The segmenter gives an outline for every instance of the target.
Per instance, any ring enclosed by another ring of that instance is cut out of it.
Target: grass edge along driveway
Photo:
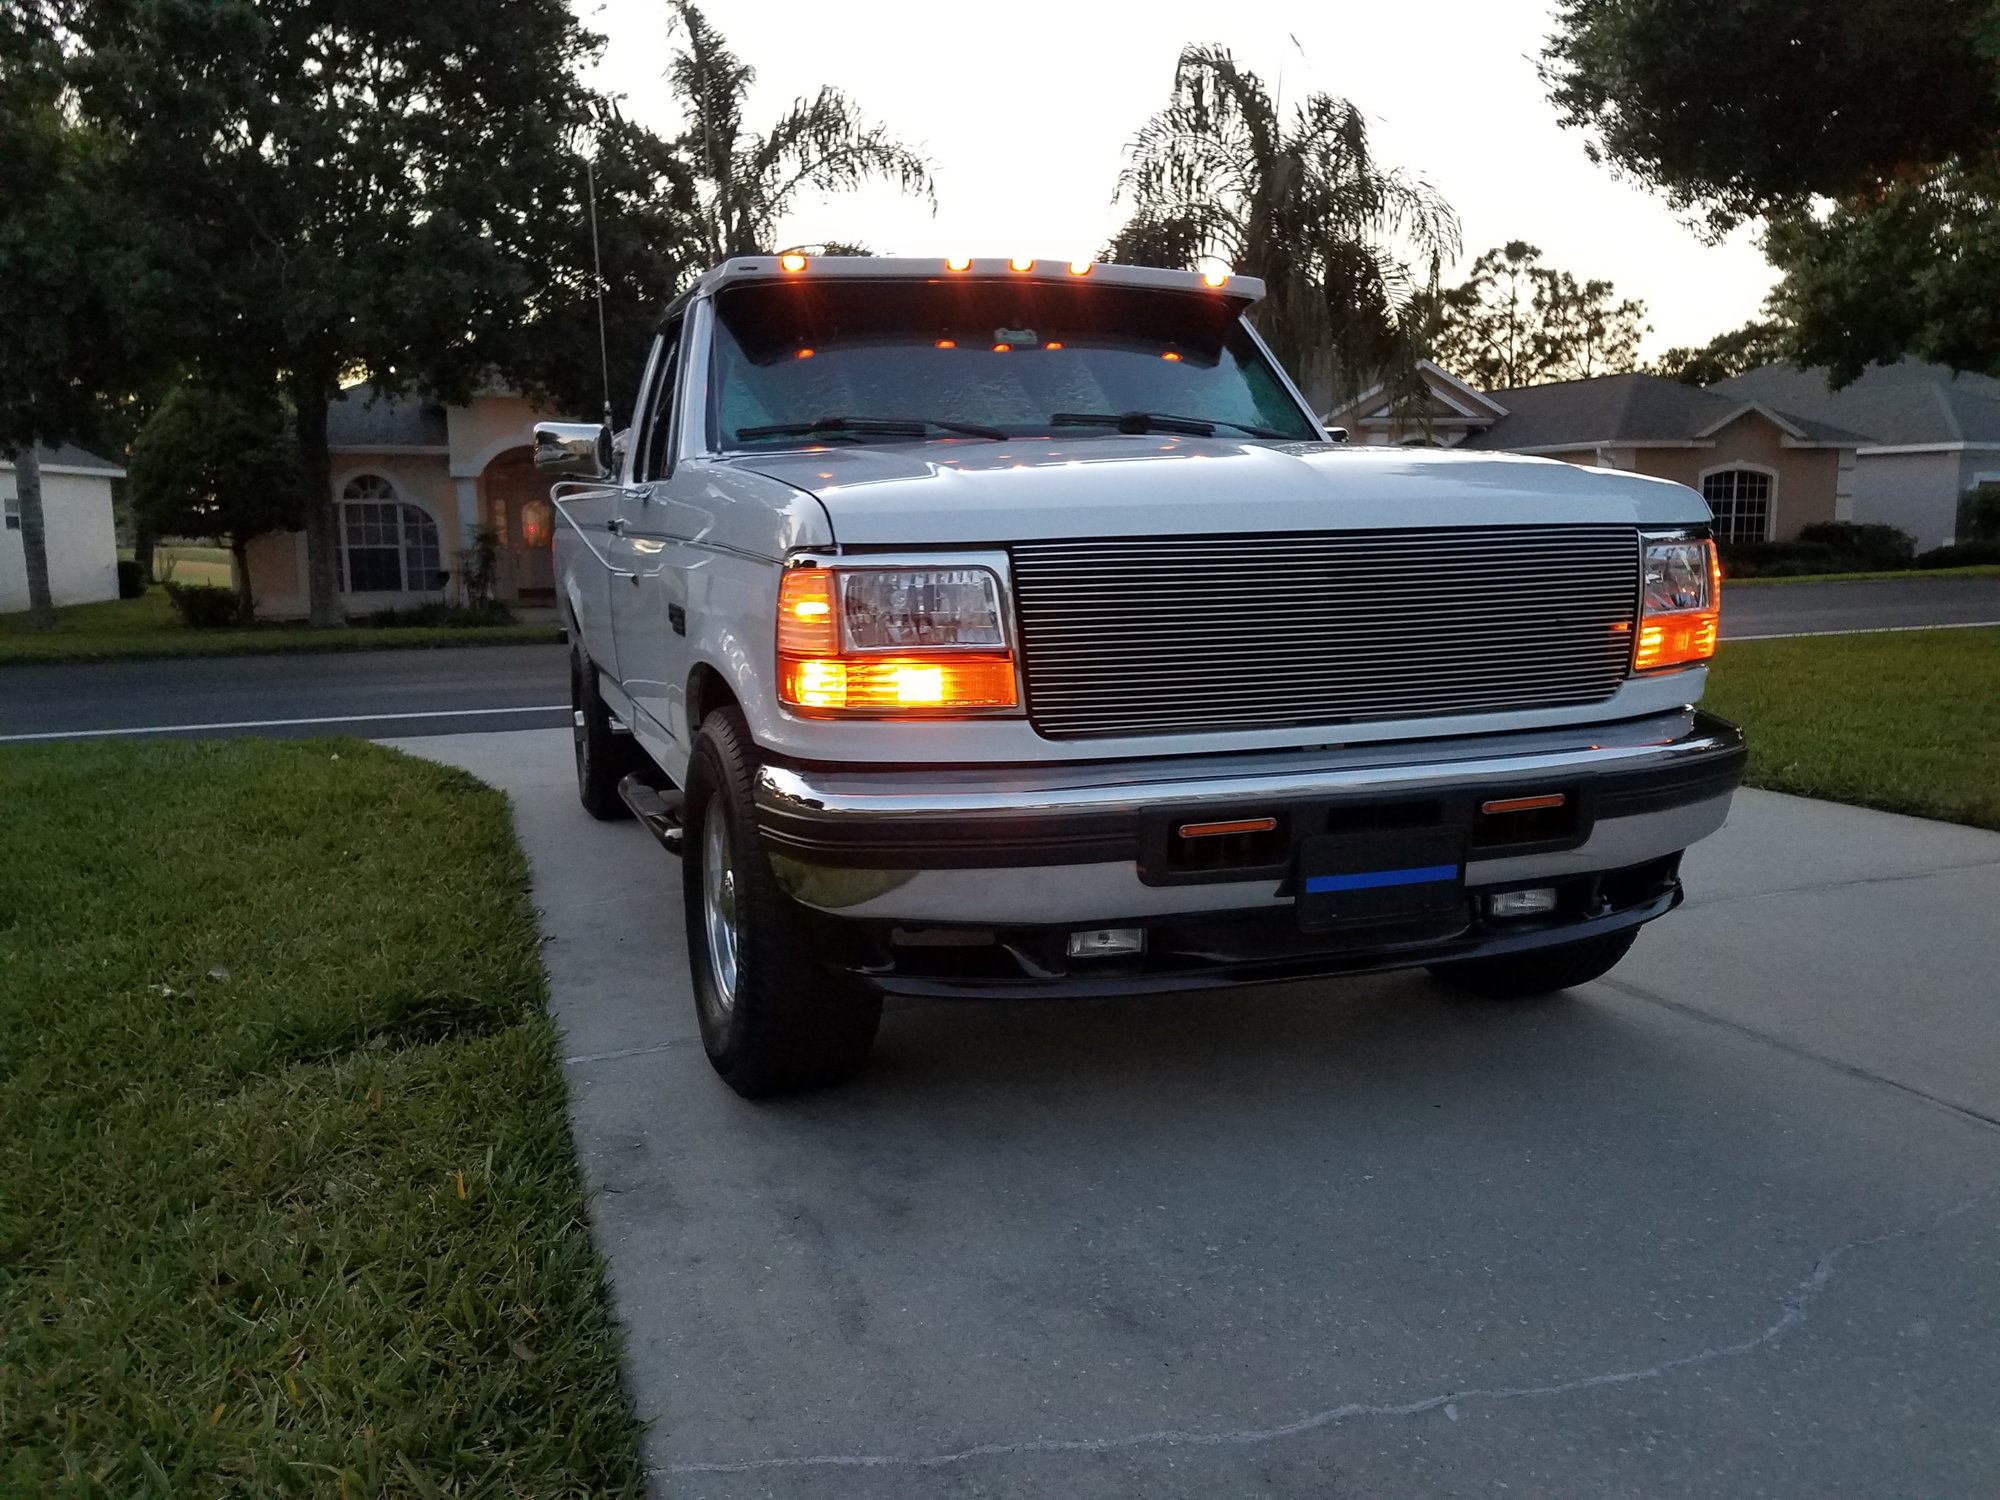
[[[636,1439],[565,1117],[565,1095],[521,856],[503,797],[463,774],[348,739],[20,746],[0,750],[0,1237],[0,1493],[54,1495],[600,1496],[640,1493]]]
[[[70,606],[58,611],[58,625],[51,632],[32,629],[25,614],[0,615],[0,667],[7,664],[448,647],[555,642],[561,634],[553,623],[465,627],[345,625],[321,630],[288,623],[198,630],[182,625],[162,590],[155,589],[140,598]]]
[[[1750,741],[1750,786],[2000,830],[2000,628],[1963,628],[1848,636],[1723,643],[1712,668],[1704,706],[1743,725]]]

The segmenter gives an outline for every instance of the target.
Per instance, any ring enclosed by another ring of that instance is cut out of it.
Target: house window
[[[1718,471],[1702,477],[1702,492],[1714,515],[1714,530],[1717,540],[1724,543],[1759,542],[1766,540],[1769,534],[1772,476],[1761,471],[1739,468]]]
[[[342,518],[348,591],[353,592],[430,592],[442,588],[446,580],[436,525],[422,508],[396,500],[393,485],[380,476],[366,475],[351,479],[343,491]]]
[[[4,529],[8,531],[19,531],[21,527],[20,504],[17,496],[10,495],[0,499],[0,515],[4,515]]]

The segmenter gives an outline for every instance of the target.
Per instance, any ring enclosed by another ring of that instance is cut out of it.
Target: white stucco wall
[[[1960,491],[1960,455],[1955,452],[1869,454],[1865,450],[1858,455],[1853,478],[1853,518],[1856,522],[1893,525],[1914,537],[1920,552],[1951,542],[1955,530]]]
[[[57,606],[117,598],[116,537],[110,478],[101,476],[54,472],[45,468],[41,477],[51,592]],[[21,531],[0,526],[0,613],[24,612],[29,606],[24,547]],[[0,501],[11,501],[17,496],[13,466],[0,463]]]

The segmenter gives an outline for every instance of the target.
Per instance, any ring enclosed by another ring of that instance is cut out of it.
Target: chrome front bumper
[[[1584,817],[1572,838],[1470,848],[1465,884],[1477,888],[1621,869],[1678,852],[1721,826],[1745,763],[1742,732],[1712,715],[1685,710],[1612,725],[1305,751],[1077,765],[883,771],[772,764],[760,769],[756,791],[759,822],[780,883],[801,904],[843,918],[925,924],[1091,926],[1193,913],[1239,912],[1291,904],[1284,872],[1164,875],[1146,853],[1149,828],[1266,807],[1298,810],[1301,824],[1331,809],[1433,797],[1476,799],[1561,787],[1576,795]]]

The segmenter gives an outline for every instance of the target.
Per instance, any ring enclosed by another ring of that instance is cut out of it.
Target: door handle
[[[623,532],[623,523],[622,518],[614,517],[604,523],[605,531],[622,536]]]

